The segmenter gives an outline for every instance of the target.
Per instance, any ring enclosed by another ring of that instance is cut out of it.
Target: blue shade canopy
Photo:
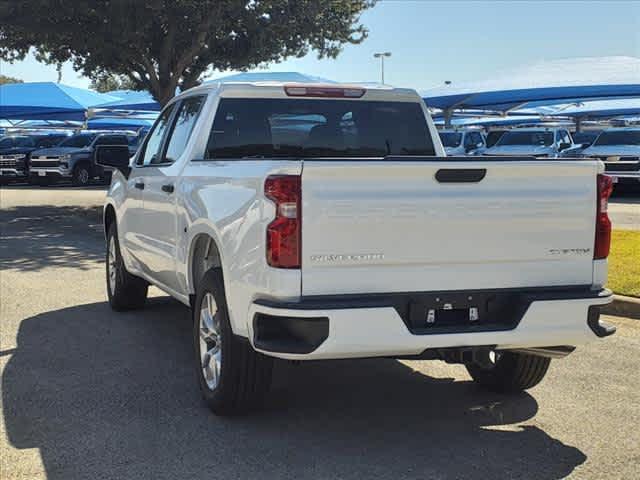
[[[590,119],[640,115],[640,99],[636,98],[622,99],[596,101],[588,101],[571,105],[557,105],[556,108],[545,107],[543,114],[547,115],[554,115],[568,117],[577,117]],[[543,108],[538,109],[543,111]]]
[[[441,87],[421,92],[422,96],[429,107],[444,109],[481,109],[503,111],[528,106],[538,106],[587,100],[596,100],[631,97],[640,97],[640,59],[632,57],[605,57],[601,58],[582,58],[548,61],[496,75],[492,80]]]
[[[86,109],[95,104],[116,100],[116,98],[109,95],[88,90],[50,82],[36,82],[32,83],[9,84],[0,86],[0,118],[16,120],[28,119],[41,120],[73,120],[80,121],[84,120]]]
[[[525,124],[534,124],[549,120],[544,120],[539,116],[532,115],[530,116],[506,117],[480,117],[458,118],[452,118],[451,123],[452,127],[457,127],[480,126],[486,127],[495,126],[511,126]],[[444,125],[444,118],[438,118],[434,119],[434,123],[439,126]]]
[[[146,111],[161,111],[161,105],[152,96],[149,92],[143,91],[120,90],[115,92],[110,92],[110,96],[116,96],[120,98],[113,98],[105,102],[97,103],[91,106],[94,108],[113,110]]]

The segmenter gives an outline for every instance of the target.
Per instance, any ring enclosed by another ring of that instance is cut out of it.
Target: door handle
[[[161,187],[162,191],[163,191],[170,194],[174,192],[174,185],[172,184],[166,184]]]
[[[134,185],[135,188],[140,190],[144,190],[145,186],[146,185],[142,182],[136,182]]]
[[[441,169],[436,172],[435,177],[439,183],[477,183],[484,179],[487,170],[482,168],[474,169],[469,169],[461,168],[459,169]]]

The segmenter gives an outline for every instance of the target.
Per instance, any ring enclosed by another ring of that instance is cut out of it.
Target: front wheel
[[[72,177],[72,181],[73,185],[78,186],[87,186],[90,182],[91,176],[88,164],[84,163],[81,163],[74,168]]]
[[[143,307],[147,298],[148,288],[148,283],[144,280],[131,274],[127,271],[122,258],[117,236],[115,221],[109,228],[107,239],[106,272],[107,289],[109,304],[113,310],[122,311],[137,309]]]
[[[550,363],[550,358],[527,354],[507,351],[492,351],[487,353],[488,358],[465,365],[474,381],[483,387],[495,392],[520,392],[535,386],[545,377]]]
[[[207,405],[217,415],[230,415],[242,413],[258,405],[263,399],[270,388],[273,359],[255,351],[246,339],[234,335],[229,320],[221,268],[215,268],[206,273],[198,284],[196,298],[193,309],[193,331],[196,372],[202,394]]]

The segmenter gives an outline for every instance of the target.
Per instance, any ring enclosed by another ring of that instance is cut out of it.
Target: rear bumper
[[[271,301],[256,301],[249,311],[249,339],[255,349],[269,355],[281,358],[305,360],[419,355],[427,350],[461,347],[494,346],[499,349],[517,349],[581,344],[607,336],[615,332],[599,322],[599,307],[612,301],[612,293],[605,289],[597,291],[574,287],[563,289],[535,289],[523,291],[496,291],[506,295],[518,294],[517,305],[498,311],[510,317],[508,322],[490,320],[482,324],[460,324],[444,327],[416,328],[408,319],[408,308],[403,310],[403,302],[414,301],[416,294],[404,294],[363,296],[318,297],[294,303],[279,303]],[[435,295],[447,299],[460,297],[468,292],[443,292],[435,294],[418,294],[419,301],[428,301]],[[471,293],[480,296],[479,292]],[[487,295],[493,292],[482,292]]]

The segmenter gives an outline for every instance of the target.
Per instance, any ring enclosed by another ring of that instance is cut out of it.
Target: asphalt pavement
[[[576,349],[567,359],[554,361],[544,382],[527,393],[510,397],[485,392],[473,385],[463,367],[436,362],[377,360],[277,364],[273,390],[264,410],[245,417],[225,419],[214,417],[201,402],[195,376],[188,309],[156,290],[144,311],[121,314],[111,312],[105,300],[104,251],[100,213],[104,189],[38,188],[1,188],[0,193],[0,367],[1,376],[0,479],[151,479],[228,478],[327,479],[524,478],[531,479],[588,478],[638,478],[640,463],[640,321],[616,317],[606,318],[618,326],[617,335]],[[632,208],[630,223],[639,223]]]

